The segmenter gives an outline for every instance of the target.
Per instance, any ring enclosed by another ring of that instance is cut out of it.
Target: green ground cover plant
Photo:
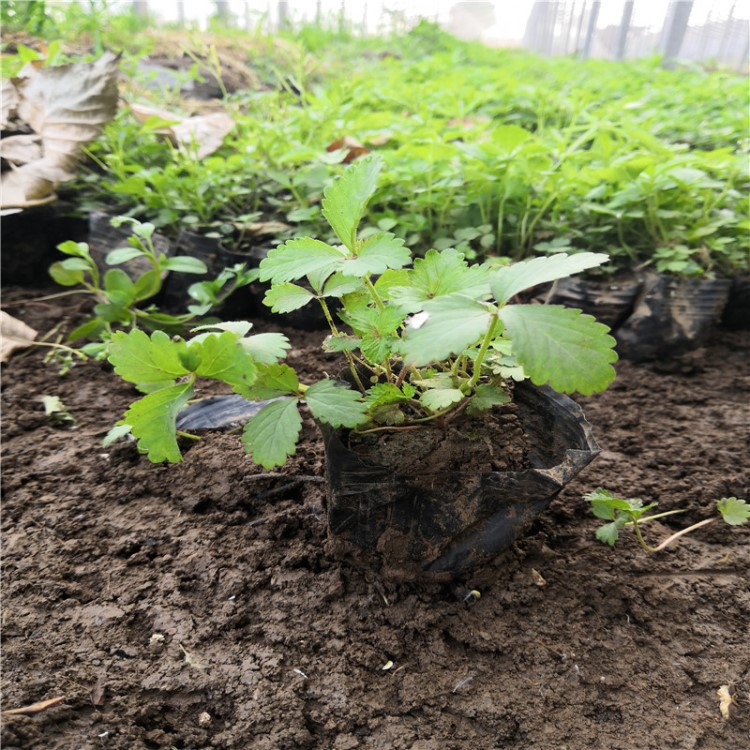
[[[351,152],[333,146],[350,138],[383,158],[382,175],[371,201],[364,235],[389,227],[418,256],[433,248],[456,248],[468,259],[508,258],[516,260],[558,252],[605,252],[612,257],[600,275],[643,266],[687,276],[734,275],[748,269],[750,257],[748,210],[744,196],[748,188],[748,90],[740,76],[696,69],[662,70],[657,59],[623,63],[566,59],[547,60],[522,52],[490,49],[456,40],[424,22],[406,35],[374,40],[357,38],[345,27],[328,30],[308,25],[285,33],[282,45],[267,44],[260,34],[226,30],[229,39],[248,39],[249,65],[257,64],[267,86],[222,97],[236,126],[217,153],[201,161],[156,134],[159,121],[139,123],[125,109],[90,150],[91,170],[77,182],[82,208],[104,208],[152,223],[172,238],[185,228],[227,236],[238,216],[256,215],[291,226],[275,238],[276,244],[300,235],[335,239],[320,206],[323,193],[342,172]],[[138,85],[137,61],[146,41],[125,56],[123,65]],[[51,34],[54,27],[46,22],[33,27],[41,34]],[[148,91],[136,84],[130,94],[148,98]]]
[[[639,498],[622,498],[603,488],[599,488],[583,497],[591,506],[592,513],[598,518],[608,522],[597,528],[596,537],[599,541],[614,547],[619,538],[620,532],[626,527],[632,528],[640,546],[649,553],[657,553],[670,546],[680,538],[720,519],[732,526],[741,525],[750,522],[750,507],[745,500],[734,497],[724,497],[717,502],[715,515],[687,527],[669,536],[655,546],[648,543],[644,537],[641,527],[649,522],[684,512],[679,509],[656,514],[646,515],[649,511],[657,506],[657,502],[645,503]]]

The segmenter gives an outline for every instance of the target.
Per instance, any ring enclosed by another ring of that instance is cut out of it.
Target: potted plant
[[[295,238],[272,250],[260,266],[260,279],[272,282],[264,302],[280,314],[318,301],[331,329],[322,346],[342,356],[341,373],[308,385],[282,359],[290,343],[279,333],[250,334],[249,322],[201,326],[190,340],[137,330],[113,335],[107,356],[118,374],[147,393],[132,405],[107,439],[131,432],[151,461],[180,461],[176,424],[178,412],[194,395],[198,378],[222,381],[244,398],[263,402],[244,428],[242,441],[256,463],[266,468],[282,465],[295,450],[302,423],[301,406],[320,424],[326,443],[329,529],[349,549],[360,548],[381,554],[392,570],[458,575],[507,546],[599,450],[578,406],[561,394],[577,392],[587,395],[604,390],[614,377],[615,345],[606,326],[572,308],[513,303],[520,291],[605,263],[607,255],[591,253],[536,258],[507,266],[469,265],[457,250],[432,251],[414,260],[402,240],[385,231],[358,238],[358,229],[379,174],[380,160],[374,156],[356,161],[324,194],[323,213],[342,244],[337,247],[312,238]],[[340,303],[339,325],[331,312],[329,301]]]

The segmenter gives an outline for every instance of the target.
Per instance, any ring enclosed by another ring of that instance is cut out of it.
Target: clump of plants
[[[58,249],[69,258],[52,264],[48,272],[58,284],[88,293],[96,300],[92,316],[68,335],[70,342],[85,338],[97,341],[83,348],[84,354],[97,355],[103,352],[114,331],[123,328],[162,329],[177,333],[219,305],[237,289],[257,280],[257,269],[246,270],[241,264],[221,272],[216,279],[198,282],[190,286],[188,293],[192,300],[183,314],[173,315],[162,312],[156,304],[167,273],[208,274],[208,268],[202,260],[187,256],[169,256],[155,247],[153,240],[155,225],[124,217],[112,218],[112,225],[119,228],[124,222],[132,225],[133,233],[127,240],[129,246],[115,249],[107,254],[104,261],[109,268],[103,272],[91,254],[87,243],[70,241],[59,244]]]
[[[312,303],[320,305],[331,329],[322,348],[342,355],[341,377],[326,377],[312,384],[303,384],[294,369],[282,361],[290,344],[283,335],[274,333],[251,334],[247,321],[196,327],[191,338],[171,337],[159,330],[149,335],[138,329],[113,333],[107,357],[122,378],[135,384],[146,395],[131,405],[109,439],[130,432],[151,461],[179,461],[181,457],[175,425],[178,411],[194,396],[199,379],[220,381],[245,398],[267,402],[246,426],[241,439],[256,463],[267,468],[282,465],[295,450],[305,410],[321,423],[362,433],[416,429],[428,423],[445,425],[462,413],[477,418],[512,399],[512,382],[526,379],[564,393],[590,394],[604,390],[614,377],[615,343],[606,326],[575,309],[524,303],[518,295],[531,288],[606,263],[607,255],[597,253],[559,254],[501,267],[469,263],[457,250],[430,251],[422,258],[414,258],[404,242],[389,231],[359,232],[368,201],[375,191],[381,164],[377,156],[357,160],[323,195],[323,214],[341,244],[329,244],[313,238],[295,238],[270,251],[260,266],[260,280],[272,282],[264,300],[274,313],[288,313]],[[341,309],[333,313],[334,300]]]
[[[622,498],[603,488],[599,488],[583,497],[591,504],[591,509],[595,516],[607,522],[597,529],[596,538],[602,542],[614,547],[622,530],[627,527],[632,528],[640,546],[649,553],[657,553],[670,546],[680,538],[714,522],[721,520],[730,525],[741,525],[750,522],[750,506],[742,499],[727,497],[720,499],[716,504],[716,513],[707,518],[670,535],[655,546],[647,542],[642,531],[642,526],[659,519],[684,512],[680,509],[655,514],[647,515],[648,512],[659,504],[655,502],[645,504],[640,498]]]

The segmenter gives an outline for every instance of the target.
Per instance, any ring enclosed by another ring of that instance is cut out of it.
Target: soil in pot
[[[568,398],[523,383],[515,388],[514,401],[480,420],[461,416],[445,427],[438,424],[425,428],[359,435],[339,433],[323,426],[328,484],[328,521],[339,555],[364,549],[365,555],[381,559],[386,576],[401,579],[462,577],[510,545],[573,477],[593,459],[599,450],[579,407]]]

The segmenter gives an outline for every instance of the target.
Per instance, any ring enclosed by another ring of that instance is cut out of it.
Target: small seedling
[[[644,504],[642,500],[637,498],[620,498],[602,487],[584,496],[585,500],[591,503],[591,509],[596,517],[609,522],[596,529],[596,536],[600,541],[614,547],[619,537],[620,531],[627,526],[632,526],[641,547],[651,553],[660,552],[675,542],[679,538],[713,522],[721,518],[729,525],[739,525],[747,523],[750,518],[750,507],[745,500],[734,497],[725,497],[718,501],[716,514],[673,534],[654,547],[645,541],[641,528],[643,524],[662,518],[684,512],[684,508],[651,515],[644,515],[651,509],[657,506],[655,502]]]
[[[111,222],[116,228],[127,222],[133,225],[133,233],[128,239],[129,246],[115,249],[107,254],[105,262],[110,268],[103,273],[92,256],[87,243],[66,241],[57,248],[69,258],[52,264],[48,272],[58,284],[90,294],[96,301],[92,317],[70,333],[68,338],[71,342],[81,338],[108,341],[115,329],[137,327],[178,332],[224,301],[233,291],[254,281],[258,274],[257,269],[248,270],[242,265],[224,270],[216,279],[193,284],[188,291],[193,301],[184,315],[167,315],[150,303],[161,291],[166,272],[175,272],[202,275],[208,272],[205,262],[187,255],[170,257],[156,249],[153,240],[155,225],[124,217],[115,217]],[[143,270],[134,278],[119,266],[138,260]],[[83,352],[96,356],[102,349],[102,343],[85,346]]]
[[[45,410],[45,414],[55,426],[62,428],[71,428],[76,425],[76,421],[62,401],[58,396],[42,396],[42,402]]]

